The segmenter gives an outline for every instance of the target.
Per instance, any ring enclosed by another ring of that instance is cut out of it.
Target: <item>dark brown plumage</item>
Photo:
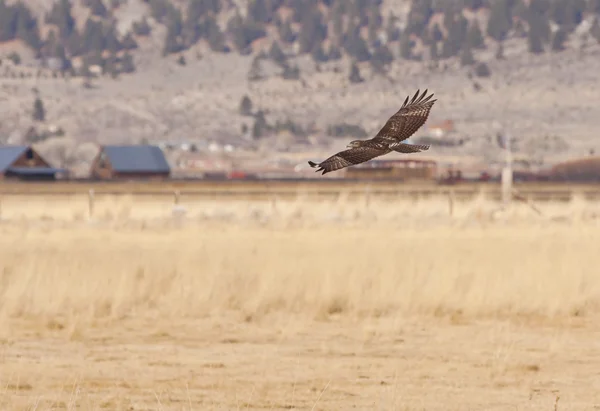
[[[308,162],[311,167],[315,168],[323,174],[343,168],[358,164],[389,153],[393,151],[401,153],[413,153],[428,150],[429,145],[413,145],[402,143],[418,130],[426,121],[432,107],[436,100],[431,100],[433,94],[426,97],[427,89],[419,96],[420,90],[418,90],[409,102],[410,96],[407,96],[402,106],[385,124],[373,139],[365,140],[356,140],[349,143],[349,149],[339,152],[320,163]]]

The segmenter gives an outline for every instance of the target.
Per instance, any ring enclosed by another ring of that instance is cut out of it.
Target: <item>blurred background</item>
[[[72,178],[90,177],[92,163],[102,146],[152,144],[163,150],[174,176],[220,178],[263,177],[316,177],[305,161],[318,160],[344,147],[349,139],[372,137],[409,95],[428,88],[438,99],[427,122],[410,141],[433,145],[426,158],[434,160],[442,176],[452,167],[466,178],[498,175],[504,156],[498,145],[509,140],[516,170],[530,178],[546,178],[556,163],[593,156],[599,147],[594,130],[600,126],[596,110],[600,96],[597,76],[600,47],[600,3],[596,0],[533,0],[463,1],[409,0],[361,1],[107,0],[13,1],[0,1],[0,102],[0,144],[33,146],[54,167],[68,170]],[[326,177],[342,177],[346,170]],[[389,160],[407,157],[393,154]]]
[[[9,410],[378,409],[590,409],[600,407],[597,344],[600,328],[600,253],[600,0],[0,0],[0,387],[0,408]],[[396,153],[322,176],[308,166],[344,149],[350,140],[372,138],[408,97],[428,89],[437,99],[427,122],[408,141],[432,147],[415,155]]]

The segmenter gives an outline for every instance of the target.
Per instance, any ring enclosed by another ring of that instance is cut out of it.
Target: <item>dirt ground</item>
[[[0,408],[10,410],[52,409],[171,410],[303,409],[326,410],[366,409],[405,410],[555,410],[590,410],[600,408],[600,358],[597,354],[600,328],[594,320],[542,321],[527,319],[476,321],[458,317],[420,318],[387,318],[362,320],[332,319],[328,321],[305,322],[284,316],[269,318],[256,323],[224,317],[176,323],[123,321],[117,325],[104,325],[80,335],[69,335],[59,327],[44,333],[22,331],[2,340],[0,359],[0,379],[4,389],[0,397]]]

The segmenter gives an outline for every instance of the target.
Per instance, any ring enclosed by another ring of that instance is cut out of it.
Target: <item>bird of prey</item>
[[[312,168],[317,168],[316,172],[322,171],[323,174],[368,161],[376,157],[384,155],[393,151],[401,153],[415,153],[430,149],[428,145],[415,145],[402,143],[418,130],[426,121],[433,105],[437,99],[431,100],[433,94],[426,97],[427,89],[421,95],[419,89],[409,102],[410,96],[407,96],[402,106],[385,124],[374,138],[366,140],[354,140],[349,143],[346,150],[339,152],[320,163],[307,161]]]

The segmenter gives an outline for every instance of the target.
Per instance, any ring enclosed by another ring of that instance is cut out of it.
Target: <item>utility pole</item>
[[[509,206],[511,201],[512,195],[513,173],[512,162],[511,139],[509,135],[502,130],[502,134],[500,138],[502,141],[502,148],[504,149],[505,159],[504,166],[502,170],[501,176],[501,180],[502,202],[504,207]]]

